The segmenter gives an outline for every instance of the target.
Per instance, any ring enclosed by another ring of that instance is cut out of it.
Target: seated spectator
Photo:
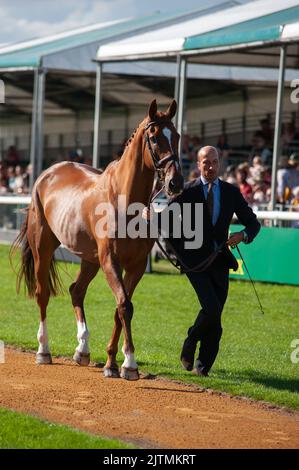
[[[13,192],[18,194],[23,193],[25,182],[25,175],[23,170],[21,166],[19,165],[18,164],[15,168],[15,177],[13,185]]]
[[[7,182],[6,178],[2,177],[1,176],[0,183],[0,194],[7,194],[9,191],[7,184]]]
[[[230,146],[228,143],[228,138],[226,134],[223,134],[219,136],[217,144],[217,148],[218,148],[220,152],[226,150],[230,150],[231,147]]]
[[[293,189],[292,193],[291,208],[292,211],[299,211],[299,186],[297,186]],[[297,221],[293,221],[291,225],[292,225],[293,228],[299,228],[299,220],[295,220]]]
[[[238,167],[236,171],[236,180],[239,187],[240,191],[244,198],[248,203],[251,203],[252,199],[252,193],[253,193],[251,185],[247,182],[247,173],[245,169],[241,167]]]
[[[293,141],[295,137],[296,129],[295,131],[295,126],[293,122],[289,122],[287,123],[283,123],[282,125],[281,142],[283,146],[285,146],[289,145],[289,143]]]
[[[283,204],[289,202],[292,194],[292,190],[299,185],[299,154],[293,153],[289,158],[283,157],[280,161],[280,168],[277,172],[277,193],[278,201]]]
[[[259,205],[266,204],[268,201],[269,193],[267,193],[265,186],[263,183],[264,182],[262,182],[255,184],[256,185],[252,188],[253,190],[252,199],[252,203],[253,205],[258,207]]]
[[[292,208],[296,208],[296,210],[299,210],[299,186],[295,186],[297,187],[293,188],[292,195],[291,204]]]
[[[266,201],[268,204],[271,200],[271,187],[268,187],[266,191]]]
[[[83,163],[84,162],[84,158],[82,149],[78,148],[77,149],[73,149],[69,152],[68,157],[67,159],[70,161],[79,163]]]
[[[252,185],[255,180],[259,178],[261,173],[264,169],[264,165],[263,167],[261,156],[257,155],[253,157],[252,164],[249,169],[249,183]]]
[[[7,169],[7,182],[9,191],[12,192],[14,191],[15,179],[15,169],[13,166],[9,166]]]
[[[260,156],[263,165],[269,165],[271,162],[272,158],[272,154],[271,150],[267,147],[266,141],[262,133],[260,131],[255,133],[253,140],[253,146],[250,155],[250,161],[252,161],[253,157],[256,156]]]
[[[15,166],[19,164],[20,160],[19,155],[15,146],[10,146],[8,149],[7,154],[5,160],[8,166]]]
[[[24,175],[24,190],[23,188],[24,193],[29,193],[30,187],[30,179],[32,172],[32,163],[28,164],[25,170]]]
[[[225,181],[234,185],[237,186],[236,173],[235,175],[236,169],[237,168],[233,165],[229,165],[226,169],[222,179]]]
[[[237,168],[239,170],[243,170],[246,174],[246,178],[248,178],[249,174],[249,168],[250,170],[249,164],[246,160],[245,162],[239,164]]]
[[[0,176],[1,180],[2,178],[6,180],[7,180],[7,170],[6,166],[4,162],[0,162]]]
[[[265,142],[265,146],[270,146],[270,148],[273,144],[274,131],[273,130],[270,125],[270,120],[267,118],[260,120],[260,125],[261,129],[256,132],[263,137]]]

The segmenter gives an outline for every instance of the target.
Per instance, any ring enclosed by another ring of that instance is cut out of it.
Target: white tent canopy
[[[146,58],[173,56],[183,52],[190,55],[190,51],[185,51],[185,47],[186,38],[190,38],[194,36],[201,36],[207,33],[216,33],[224,28],[248,22],[254,20],[258,20],[263,17],[283,12],[299,5],[298,0],[286,0],[273,2],[273,0],[256,0],[249,3],[222,10],[219,12],[207,14],[193,19],[182,22],[180,24],[163,27],[156,31],[136,35],[121,41],[108,43],[99,47],[97,55],[97,60],[101,61],[130,60],[138,60]],[[288,40],[294,36],[298,37],[298,28],[294,25],[287,25],[284,29],[282,36],[282,40]]]

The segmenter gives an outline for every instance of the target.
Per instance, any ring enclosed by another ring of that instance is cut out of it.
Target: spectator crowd
[[[248,154],[241,163],[234,164],[233,150],[228,141],[228,137],[224,134],[219,136],[217,146],[219,152],[221,165],[221,178],[239,187],[241,192],[250,205],[256,208],[261,207],[266,208],[270,202],[271,194],[271,170],[272,160],[273,130],[268,119],[264,119],[259,122],[261,128],[254,133]],[[299,210],[299,153],[291,153],[289,149],[292,142],[299,142],[299,135],[293,123],[284,123],[282,127],[282,155],[279,161],[279,168],[277,174],[277,191],[276,198],[277,202],[289,207],[294,210]],[[29,181],[32,168],[30,164],[25,166],[21,164],[20,156],[15,146],[10,146],[4,159],[0,164],[0,173],[1,177],[0,190],[1,195],[12,193],[17,194],[28,194],[30,189]],[[197,165],[197,153],[204,144],[199,137],[186,134],[183,137],[181,158],[183,173],[186,180],[191,180],[199,176]],[[58,160],[67,160],[92,165],[91,157],[85,157],[81,149],[70,150],[66,158],[62,157]],[[114,159],[120,159],[127,141],[123,141],[117,152],[113,155]]]

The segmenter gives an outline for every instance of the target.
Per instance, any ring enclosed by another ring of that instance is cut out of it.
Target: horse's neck
[[[142,132],[139,128],[135,135],[127,146],[118,166],[117,175],[119,192],[126,195],[128,199],[128,203],[137,202],[142,202],[143,204],[147,204],[152,191],[154,176],[154,172],[145,165],[144,157],[143,153],[145,148]]]

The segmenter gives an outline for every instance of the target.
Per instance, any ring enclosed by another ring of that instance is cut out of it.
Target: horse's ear
[[[156,115],[157,111],[157,106],[156,99],[154,99],[151,103],[149,107],[148,114],[150,118],[151,121],[155,120]]]
[[[172,119],[176,113],[177,109],[177,104],[176,100],[173,100],[169,107],[168,108],[166,112],[167,117],[169,117],[169,119]]]

